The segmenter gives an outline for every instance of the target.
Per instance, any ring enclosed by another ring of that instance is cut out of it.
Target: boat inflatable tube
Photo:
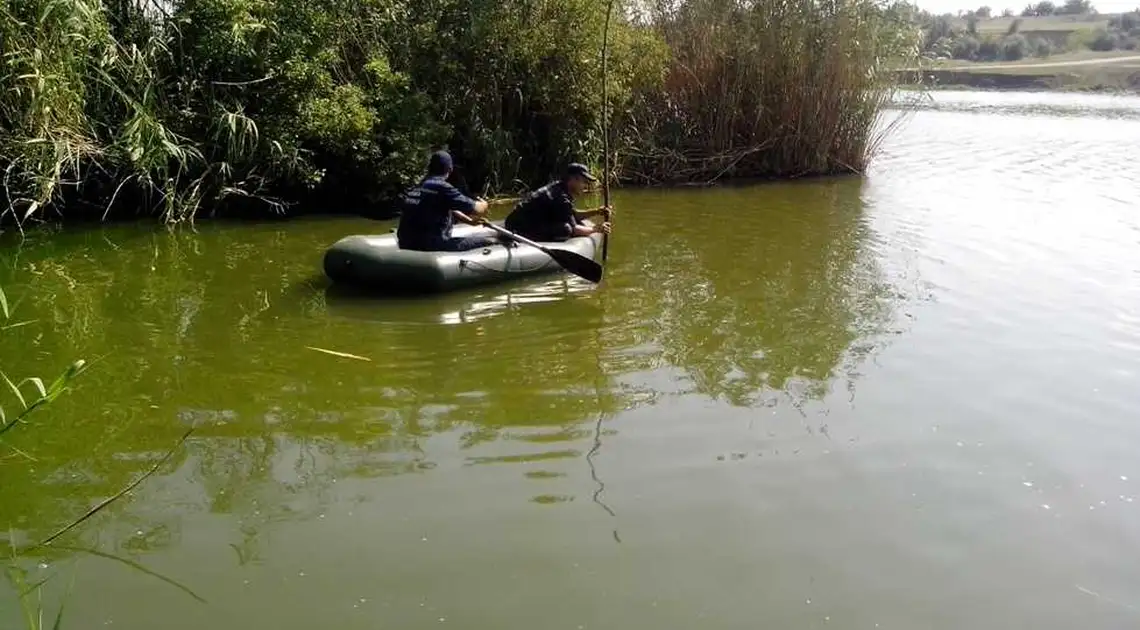
[[[429,252],[400,249],[395,232],[383,235],[353,235],[340,239],[326,250],[323,262],[325,274],[335,283],[388,292],[438,293],[476,286],[504,282],[516,278],[563,272],[562,267],[541,250],[523,243],[503,244],[459,252]],[[594,234],[558,242],[540,242],[544,247],[571,251],[596,261],[600,258],[602,234]],[[497,233],[485,227],[462,224],[452,229],[455,237],[480,236],[496,237]]]

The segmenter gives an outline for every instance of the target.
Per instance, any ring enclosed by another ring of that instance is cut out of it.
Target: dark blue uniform
[[[536,241],[565,241],[573,235],[573,227],[582,222],[576,217],[573,201],[563,182],[557,181],[536,190],[519,202],[505,220],[506,229]]]
[[[483,247],[497,243],[496,239],[489,237],[477,237],[457,238],[451,236],[454,220],[452,210],[469,214],[475,211],[475,202],[446,181],[445,176],[429,176],[405,194],[397,234],[400,248],[425,251],[461,251]]]

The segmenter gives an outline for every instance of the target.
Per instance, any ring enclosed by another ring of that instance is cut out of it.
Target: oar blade
[[[558,264],[566,270],[593,283],[598,283],[602,280],[603,270],[601,265],[595,261],[571,251],[549,248],[545,248],[546,253],[552,257]]]

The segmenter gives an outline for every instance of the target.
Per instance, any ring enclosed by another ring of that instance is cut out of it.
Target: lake
[[[689,190],[618,190],[606,280],[596,288],[564,275],[424,299],[365,299],[330,288],[320,273],[323,249],[343,235],[390,230],[392,222],[325,218],[261,224],[207,223],[174,234],[145,224],[81,228],[0,240],[0,281],[24,326],[0,335],[0,362],[8,375],[54,377],[76,358],[92,364],[70,391],[0,443],[0,522],[18,542],[42,539],[146,472],[192,425],[197,430],[166,464],[129,496],[55,543],[127,559],[180,583],[205,600],[106,556],[56,548],[32,560],[30,580],[52,575],[49,611],[73,578],[64,627],[136,629],[469,628],[473,629],[700,628],[1120,628],[1140,626],[1140,172],[1131,153],[1140,145],[1140,98],[1091,95],[937,92],[886,139],[867,177]],[[0,627],[20,627],[12,593],[2,589]]]

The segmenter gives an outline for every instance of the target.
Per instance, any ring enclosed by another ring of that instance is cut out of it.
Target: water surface
[[[124,501],[61,541],[135,560],[194,589],[206,602],[108,559],[53,550],[36,574],[77,575],[68,611],[76,627],[153,628],[711,628],[1122,628],[1140,625],[1140,421],[1140,177],[1128,150],[1140,143],[1140,100],[939,92],[888,140],[867,177],[697,191],[623,191],[603,285],[558,276],[429,299],[363,299],[331,289],[319,274],[322,249],[344,234],[386,231],[391,224],[342,218],[247,226],[212,224],[178,235],[141,226],[70,230],[17,243],[5,234],[0,281],[30,325],[0,336],[4,371],[51,376],[77,357],[94,362],[75,388],[0,447],[2,522],[20,539],[40,539],[147,470],[190,425],[197,430],[171,462]],[[352,353],[368,361],[336,357],[312,348]]]

